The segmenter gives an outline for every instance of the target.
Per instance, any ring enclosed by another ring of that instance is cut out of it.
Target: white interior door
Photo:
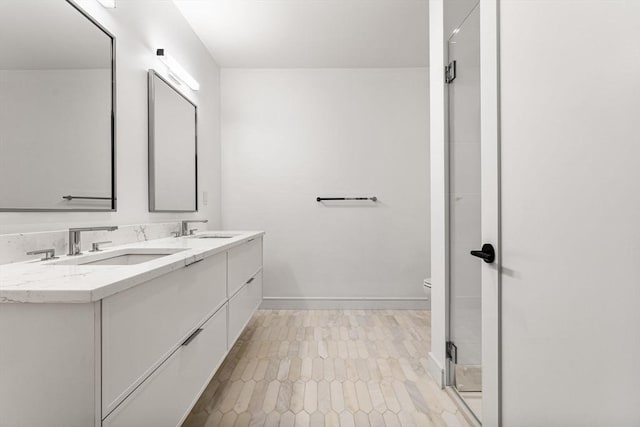
[[[502,416],[504,426],[640,426],[640,42],[640,2],[636,0],[516,1],[500,1],[501,147],[502,168]]]

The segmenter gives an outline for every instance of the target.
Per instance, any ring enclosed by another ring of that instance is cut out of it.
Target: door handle
[[[487,263],[493,263],[495,260],[495,250],[491,244],[483,244],[482,249],[478,251],[479,250],[472,250],[470,255],[483,259]]]

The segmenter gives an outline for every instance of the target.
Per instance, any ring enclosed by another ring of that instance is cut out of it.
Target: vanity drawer
[[[189,342],[179,347],[167,360],[103,421],[103,426],[114,427],[123,427],[176,426],[180,424],[193,406],[226,355],[227,309],[226,304],[201,327],[202,331]]]
[[[260,271],[243,287],[229,301],[229,320],[228,347],[231,348],[246,326],[253,314],[260,304],[262,300],[262,271]]]
[[[102,398],[103,416],[108,414],[130,391],[147,377],[179,344],[195,327],[201,323],[226,301],[226,253],[222,253],[195,263],[125,291],[104,299],[102,303]]]
[[[262,266],[262,238],[258,237],[242,245],[230,249],[228,253],[228,297],[232,297]]]

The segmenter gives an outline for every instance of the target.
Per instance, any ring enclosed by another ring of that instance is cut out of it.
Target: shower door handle
[[[474,250],[469,253],[473,256],[483,259],[487,263],[493,263],[495,260],[495,250],[491,244],[483,244],[482,249],[478,251],[479,250]]]

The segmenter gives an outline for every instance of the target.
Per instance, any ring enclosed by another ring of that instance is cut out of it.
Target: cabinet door
[[[245,284],[229,301],[229,339],[228,346],[231,348],[246,326],[255,311],[261,303],[262,299],[262,271],[260,271]]]
[[[177,350],[146,380],[103,421],[104,427],[169,427],[178,426],[184,420],[226,355],[227,309],[226,304],[201,327],[195,336]]]
[[[200,324],[226,301],[226,254],[222,253],[152,280],[148,282],[107,298],[102,302],[102,341],[103,415],[107,414],[160,364],[196,326]]]
[[[262,268],[262,238],[258,237],[246,243],[228,250],[228,268],[229,272],[228,283],[228,297],[230,298],[251,278]]]
[[[0,407],[0,427],[30,427],[34,426],[59,427],[80,427],[93,426],[96,415],[100,413],[99,402],[95,402],[96,382],[99,378],[99,357],[95,353],[99,340],[95,335],[99,330],[99,304],[27,304],[1,303],[0,308]]]

